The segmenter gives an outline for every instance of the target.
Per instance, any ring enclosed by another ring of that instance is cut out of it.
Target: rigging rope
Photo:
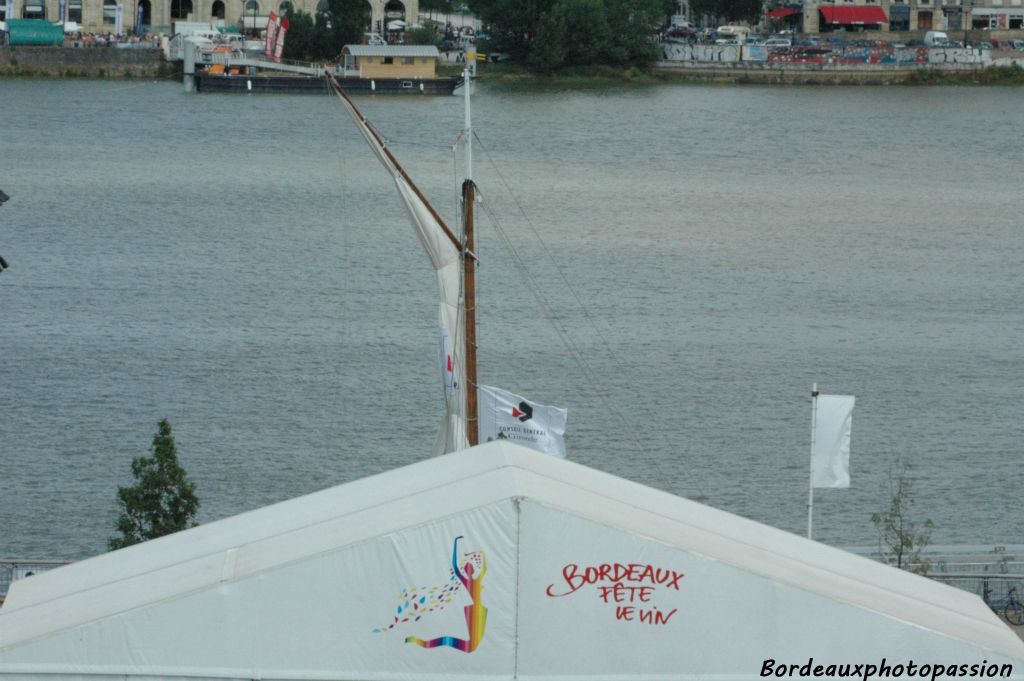
[[[604,405],[608,412],[615,414],[622,423],[628,437],[640,449],[639,439],[625,413],[616,407],[609,392],[597,378],[582,352],[572,339],[564,325],[558,322],[554,311],[528,267],[512,243],[497,217],[485,202],[484,211],[494,223],[498,234],[511,256],[513,262],[541,307],[545,317],[551,323],[563,345],[577,364],[585,378]],[[534,237],[558,273],[564,286],[570,294],[596,334],[602,346],[618,369],[624,372],[628,371],[612,350],[610,344],[561,268],[502,173],[482,140],[474,133],[476,139],[499,179],[533,233]],[[682,467],[681,472],[698,492],[697,499],[707,499],[703,487]],[[675,450],[663,429],[651,429],[660,436],[669,451]],[[653,462],[661,475],[661,462],[656,456]]]

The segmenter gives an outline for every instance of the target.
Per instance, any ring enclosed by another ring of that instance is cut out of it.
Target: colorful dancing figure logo
[[[463,554],[460,567],[458,544],[463,535],[454,539],[449,583],[444,586],[409,588],[401,593],[393,622],[385,628],[374,629],[374,633],[386,633],[403,623],[418,621],[426,613],[442,609],[450,603],[460,581],[473,602],[464,608],[468,636],[464,639],[451,636],[446,636],[425,640],[410,636],[405,639],[405,643],[413,643],[424,648],[448,647],[467,653],[474,652],[484,638],[487,610],[482,601],[483,578],[486,572],[486,560],[482,550]]]

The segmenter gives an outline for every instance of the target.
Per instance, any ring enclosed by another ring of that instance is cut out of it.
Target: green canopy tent
[[[7,22],[8,44],[12,46],[27,45],[63,45],[64,33],[62,27],[44,20],[36,19],[9,19]]]

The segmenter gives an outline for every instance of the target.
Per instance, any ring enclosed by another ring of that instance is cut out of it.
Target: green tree
[[[404,39],[405,44],[410,45],[436,45],[439,41],[436,30],[431,26],[414,28],[405,32]]]
[[[370,27],[370,4],[365,0],[321,0],[316,17],[317,28],[322,31],[323,43],[320,49],[322,58],[331,59],[337,58],[345,44],[360,44],[364,33]]]
[[[925,576],[930,568],[930,562],[920,554],[930,544],[933,525],[929,518],[919,523],[912,518],[913,499],[912,480],[909,476],[910,464],[903,463],[898,474],[894,477],[890,471],[889,484],[891,497],[889,510],[872,514],[871,519],[878,533],[879,554],[883,559],[901,569],[906,569]]]
[[[541,22],[554,4],[554,0],[470,0],[469,6],[480,18],[483,24],[489,27],[493,49],[509,53],[513,59],[526,63],[531,50],[531,44],[538,33]]]
[[[303,11],[290,8],[286,15],[289,21],[289,26],[285,41],[283,56],[287,59],[307,61],[315,61],[321,58],[321,49],[322,37],[318,31],[313,16]]]
[[[668,18],[665,14],[666,6],[662,0],[605,0],[607,21],[613,37],[613,44],[608,56],[608,63],[615,65],[625,65],[646,66],[657,60],[659,51],[654,36],[658,29],[667,23]]]
[[[626,66],[647,66],[658,57],[653,37],[666,20],[664,0],[477,0],[471,4],[491,30],[491,49],[508,52],[513,58],[526,62],[532,69],[545,72],[565,67],[599,65]]]
[[[691,10],[695,16],[710,15],[720,21],[729,22],[745,21],[754,23],[759,20],[762,9],[762,0],[691,0]]]
[[[160,421],[152,446],[152,457],[139,457],[132,460],[131,468],[136,484],[126,487],[119,487],[117,494],[120,513],[115,526],[121,536],[111,537],[108,542],[111,551],[193,527],[197,525],[194,519],[200,504],[195,492],[195,486],[179,463],[169,421],[165,419]]]
[[[553,11],[546,14],[538,26],[536,35],[530,44],[527,59],[528,66],[534,71],[549,72],[559,69],[567,63],[568,48],[566,44],[570,41],[564,15],[560,12]]]

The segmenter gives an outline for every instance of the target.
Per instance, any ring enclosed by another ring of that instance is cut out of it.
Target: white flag
[[[564,438],[568,410],[527,401],[520,396],[494,387],[479,385],[478,392],[479,437],[481,442],[497,439],[504,439],[561,458],[566,458]]]
[[[814,426],[815,435],[811,461],[811,486],[818,488],[846,488],[850,487],[849,464],[852,416],[855,400],[855,396],[835,395],[819,395],[816,399],[816,414]]]
[[[115,35],[120,36],[123,32],[123,21],[124,7],[123,3],[117,3],[115,11]]]
[[[5,11],[5,20],[11,20],[15,18],[15,13],[14,0],[6,0]]]

